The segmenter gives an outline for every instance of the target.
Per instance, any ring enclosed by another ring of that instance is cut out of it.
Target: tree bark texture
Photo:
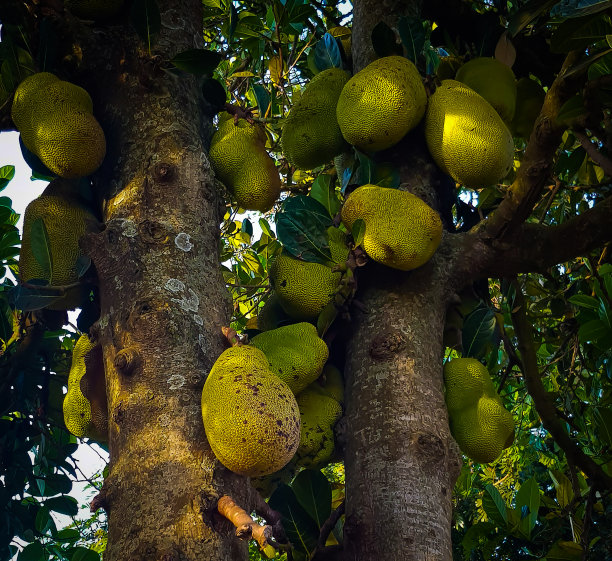
[[[214,457],[206,440],[200,410],[201,389],[208,371],[225,346],[220,327],[228,323],[230,304],[219,269],[218,243],[221,203],[206,154],[205,139],[211,127],[196,79],[189,75],[175,76],[159,70],[160,64],[188,48],[202,48],[201,0],[172,0],[162,3],[162,29],[151,56],[127,23],[87,30],[80,78],[94,96],[95,111],[107,135],[109,154],[95,181],[100,190],[112,195],[104,205],[105,230],[83,241],[96,266],[100,282],[101,316],[94,328],[103,346],[109,410],[110,471],[101,496],[109,515],[109,545],[104,557],[109,561],[146,560],[236,560],[246,558],[246,545],[235,538],[231,524],[216,514],[217,498],[227,493],[248,510],[250,502],[248,480],[228,472]]]

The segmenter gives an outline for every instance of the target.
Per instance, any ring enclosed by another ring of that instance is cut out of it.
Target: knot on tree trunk
[[[417,451],[419,458],[425,463],[438,463],[444,460],[446,454],[446,450],[443,441],[437,435],[430,433],[417,432],[412,436],[413,444]]]
[[[176,166],[169,163],[161,162],[154,165],[153,175],[156,181],[162,183],[169,183],[173,180],[176,175]]]
[[[119,373],[126,376],[131,376],[141,367],[142,359],[140,352],[136,347],[127,347],[119,351],[114,358],[114,366]]]
[[[370,344],[369,353],[374,360],[381,361],[387,361],[392,359],[394,355],[402,351],[406,347],[406,342],[400,333],[392,331],[387,331],[375,337]]]

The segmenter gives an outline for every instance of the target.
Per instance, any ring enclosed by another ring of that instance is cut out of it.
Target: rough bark
[[[219,201],[203,141],[211,124],[204,114],[197,81],[191,76],[175,76],[159,71],[159,63],[188,48],[202,48],[200,0],[172,0],[162,3],[162,29],[152,58],[126,23],[83,32],[83,64],[78,77],[94,93],[95,111],[106,132],[110,149],[103,169],[96,178],[97,187],[115,195],[104,206],[105,231],[83,241],[99,273],[102,315],[94,327],[104,348],[109,416],[110,471],[99,502],[105,504],[109,514],[109,545],[104,557],[109,561],[151,559],[166,560],[238,560],[246,557],[246,545],[234,537],[232,525],[214,512],[218,498],[227,493],[249,508],[248,480],[232,474],[217,462],[206,442],[200,411],[201,391],[206,374],[224,346],[221,328],[229,319],[228,297],[219,270],[218,247]]]

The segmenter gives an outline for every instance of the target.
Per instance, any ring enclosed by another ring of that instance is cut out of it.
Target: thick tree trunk
[[[428,561],[448,561],[452,559],[451,541],[452,491],[460,466],[460,456],[449,431],[442,381],[443,349],[442,337],[446,310],[452,291],[449,285],[450,269],[454,260],[450,235],[445,234],[442,244],[430,262],[415,271],[404,273],[377,266],[359,281],[360,290],[358,297],[366,310],[354,314],[354,332],[347,349],[346,378],[347,387],[346,502],[345,545],[346,561],[369,561],[373,559],[392,559]],[[414,192],[435,208],[439,208],[443,182],[423,146],[422,133],[416,132],[381,158],[395,162],[400,169],[402,188]],[[395,28],[400,15],[416,16],[421,2],[375,2],[371,0],[354,0],[353,55],[357,71],[373,59],[370,36],[373,28],[380,20]]]
[[[151,58],[128,24],[97,29],[83,46],[86,69],[81,74],[82,82],[91,86],[96,112],[106,131],[110,150],[103,170],[97,175],[98,186],[115,194],[104,206],[105,231],[84,241],[97,269],[101,294],[101,316],[96,330],[104,350],[109,411],[110,470],[101,498],[109,513],[109,545],[104,557],[109,561],[142,560],[238,560],[246,557],[246,546],[233,536],[232,526],[215,514],[217,499],[226,492],[247,508],[250,502],[247,479],[232,474],[218,463],[207,445],[200,410],[201,390],[207,373],[224,346],[220,328],[229,321],[229,301],[219,269],[218,248],[219,200],[203,143],[211,121],[203,113],[201,96],[196,80],[190,76],[171,76],[157,68],[179,51],[202,46],[201,0],[171,0],[162,3],[162,29]]]

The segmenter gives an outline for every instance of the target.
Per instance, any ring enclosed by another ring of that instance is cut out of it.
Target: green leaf
[[[487,351],[490,345],[494,343],[494,336],[496,332],[496,320],[495,315],[492,309],[482,305],[469,313],[465,318],[462,329],[463,357],[481,358]]]
[[[72,497],[64,495],[59,497],[50,498],[45,501],[45,506],[50,510],[69,516],[77,516],[79,509],[78,503],[76,499]]]
[[[612,51],[610,51],[603,53],[597,60],[593,61],[588,70],[588,80],[594,80],[606,75],[612,74]],[[589,57],[594,59],[596,57]]]
[[[378,57],[383,57],[402,54],[402,47],[397,43],[397,39],[395,33],[385,22],[381,21],[376,25],[372,31],[371,36],[372,43],[374,50]]]
[[[423,49],[427,36],[422,20],[418,18],[401,17],[398,23],[398,29],[401,40],[407,52],[407,58],[416,64],[417,60]]]
[[[317,319],[317,333],[320,338],[323,338],[329,328],[333,323],[338,315],[338,310],[333,301],[326,305],[320,313]]]
[[[400,178],[398,169],[390,163],[384,162],[377,162],[372,158],[361,152],[357,152],[357,157],[359,165],[355,173],[355,177],[354,182],[360,185],[372,184],[388,188],[398,188],[400,183]]]
[[[580,18],[569,19],[558,26],[551,36],[550,45],[551,52],[556,53],[566,53],[572,50],[581,50],[601,40],[605,40],[606,36],[612,33],[612,23],[609,16],[602,14],[596,14]]]
[[[309,196],[321,203],[325,207],[332,218],[336,216],[340,209],[340,202],[336,193],[335,186],[335,180],[334,176],[327,174],[320,174],[313,183],[310,191]]]
[[[507,507],[505,502],[496,487],[490,484],[485,487],[485,492],[482,498],[482,506],[488,518],[495,522],[498,526],[505,527],[507,520]]]
[[[161,29],[161,17],[156,0],[133,0],[130,14],[130,21],[141,39],[147,46],[149,53],[151,52],[151,47],[154,41],[154,36],[158,34]]]
[[[264,86],[257,84],[252,86],[253,93],[255,97],[260,116],[263,117],[269,112],[271,103],[271,99],[270,95]]]
[[[186,72],[199,76],[211,74],[218,65],[222,59],[222,55],[218,52],[204,49],[189,49],[174,56],[170,61],[175,67]]]
[[[269,500],[270,507],[280,513],[282,525],[289,540],[297,551],[309,556],[315,549],[319,534],[319,530],[315,521],[301,505],[298,500],[293,490],[285,484],[281,484],[274,492]]]
[[[584,105],[584,101],[581,94],[577,94],[566,101],[561,108],[556,118],[556,124],[561,125],[570,126],[578,120],[585,116],[588,112]]]
[[[572,18],[579,17],[594,13],[610,8],[612,4],[611,0],[563,0],[551,9],[551,16],[555,17]]]
[[[299,503],[317,524],[319,529],[329,517],[331,513],[331,507],[332,493],[331,486],[328,480],[319,470],[305,469],[299,473],[291,484],[291,487]]]
[[[595,311],[599,309],[599,300],[591,296],[580,294],[571,296],[568,300],[569,302],[577,306],[589,309],[595,310]]]
[[[559,0],[531,0],[522,6],[511,18],[508,25],[508,33],[513,37],[538,17],[548,11]]]
[[[202,91],[204,99],[211,107],[214,113],[220,112],[224,109],[227,98],[227,93],[223,85],[218,80],[209,77],[204,79],[202,85]]]
[[[32,311],[42,309],[55,302],[64,296],[63,289],[37,289],[36,286],[28,287],[18,285],[9,290],[9,302],[16,309],[24,311]],[[28,282],[33,285],[36,284],[37,279],[30,279]],[[39,279],[38,283],[43,286]]]
[[[581,561],[583,552],[581,546],[577,543],[559,540],[552,547],[547,553],[545,557],[546,561]]]
[[[555,469],[551,469],[549,472],[556,490],[556,495],[557,501],[560,507],[563,508],[570,504],[574,497],[574,494],[571,482],[562,471]]]
[[[258,223],[264,234],[271,238],[275,238],[275,235],[270,226],[267,220],[263,218],[260,218]]]
[[[0,167],[0,191],[2,191],[14,177],[15,173],[15,167],[12,165],[7,165]]]
[[[609,329],[605,323],[599,319],[594,319],[580,326],[578,332],[579,338],[582,343],[591,342],[595,342],[604,337],[609,333]]]
[[[42,545],[38,542],[33,542],[24,548],[19,554],[16,561],[46,561],[48,557]]]
[[[38,264],[42,267],[45,280],[51,281],[53,269],[52,257],[50,249],[50,243],[47,230],[43,218],[38,218],[31,224],[30,237],[31,251]],[[27,281],[31,279],[24,279]]]
[[[342,58],[340,50],[334,37],[329,33],[325,33],[323,37],[315,44],[315,51],[314,60],[316,68],[320,71],[330,68],[342,68]]]
[[[333,224],[326,208],[313,198],[307,196],[299,195],[288,199],[284,202],[281,212],[276,214],[276,229],[278,238],[286,250],[294,256],[312,262],[331,264],[331,256],[326,229]]]
[[[351,228],[351,234],[353,238],[355,246],[359,246],[362,245],[365,234],[366,228],[365,221],[362,219],[356,219],[353,224]]]
[[[67,543],[77,541],[80,537],[80,533],[77,529],[65,528],[56,533],[54,536],[55,541]]]
[[[537,519],[540,502],[540,493],[537,481],[533,476],[522,484],[515,498],[516,506],[515,511],[523,511],[526,506],[527,516],[523,517],[520,524],[520,528],[523,535],[529,540],[531,536],[531,532],[535,526]]]
[[[612,408],[598,407],[594,409],[593,416],[597,429],[597,436],[599,440],[606,443],[612,447]]]
[[[69,561],[100,561],[100,557],[97,552],[87,548],[79,546],[77,546],[72,552],[69,557]]]

